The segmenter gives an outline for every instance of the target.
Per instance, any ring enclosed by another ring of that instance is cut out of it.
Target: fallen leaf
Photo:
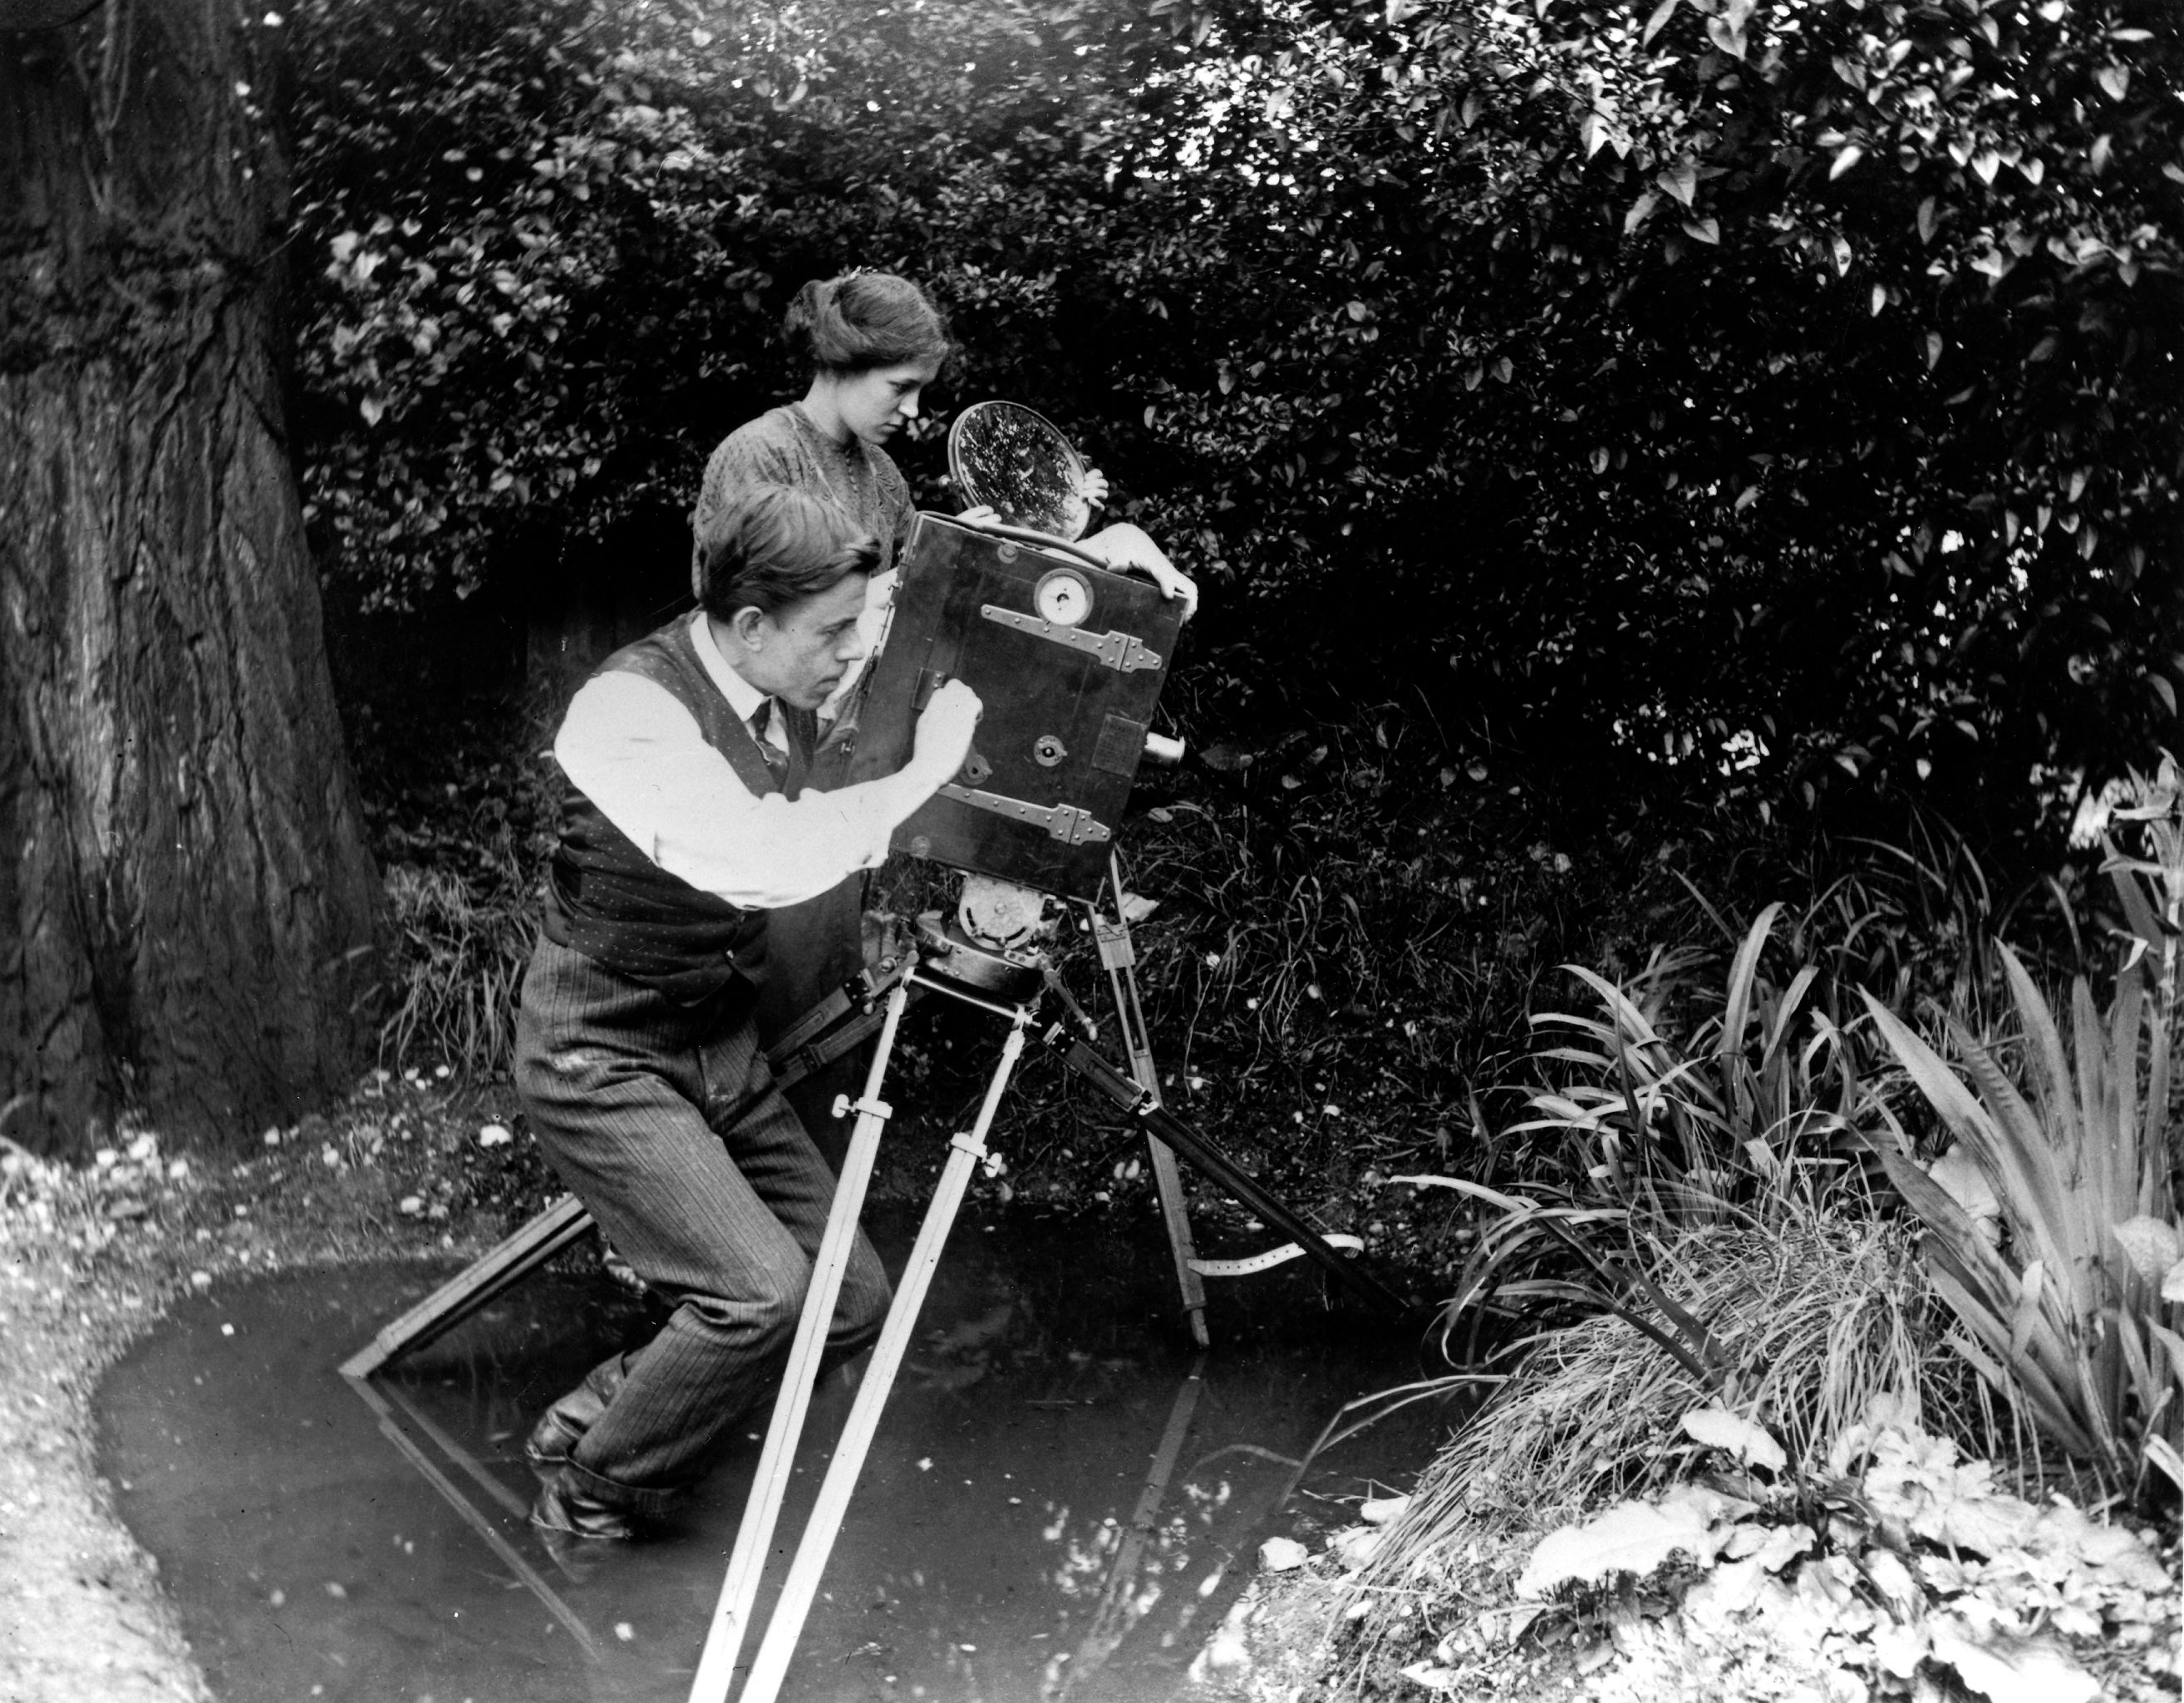
[[[1373,1527],[1359,1526],[1335,1533],[1329,1540],[1329,1549],[1346,1570],[1357,1570],[1370,1561],[1380,1545],[1384,1533]]]
[[[1259,1558],[1262,1570],[1269,1572],[1287,1572],[1302,1566],[1309,1557],[1302,1544],[1291,1538],[1277,1537],[1265,1540],[1260,1547]]]
[[[1518,1597],[1536,1600],[1558,1584],[1570,1581],[1599,1582],[1623,1572],[1643,1577],[1679,1549],[1702,1561],[1710,1558],[1715,1548],[1704,1512],[1689,1499],[1657,1505],[1639,1502],[1621,1503],[1596,1520],[1553,1531],[1538,1545],[1515,1585]]]
[[[1967,1685],[1997,1703],[2089,1703],[2101,1693],[2098,1682],[2058,1647],[2038,1640],[2020,1640],[1996,1632],[1976,1642],[1953,1626],[1936,1625],[1931,1639],[1934,1657],[1954,1667]]]
[[[1703,1444],[1725,1451],[1746,1465],[1763,1466],[1778,1473],[1786,1466],[1786,1455],[1779,1443],[1758,1423],[1719,1407],[1708,1406],[1685,1413],[1680,1423],[1685,1432]]]
[[[1769,1572],[1779,1572],[1792,1560],[1811,1549],[1817,1539],[1810,1527],[1800,1522],[1770,1530],[1763,1543],[1755,1550],[1753,1558]]]
[[[2111,1234],[2125,1251],[2137,1275],[2150,1286],[2164,1286],[2172,1269],[2184,1259],[2184,1242],[2175,1226],[2159,1219],[2142,1214],[2111,1226]]]
[[[1955,1142],[1930,1167],[1928,1174],[1977,1224],[1992,1226],[1999,1219],[1999,1203],[1986,1175],[1964,1143]]]

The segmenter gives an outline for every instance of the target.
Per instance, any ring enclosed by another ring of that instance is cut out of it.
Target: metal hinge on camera
[[[1112,830],[1082,807],[1064,804],[1045,807],[986,791],[977,790],[951,783],[940,786],[938,796],[1041,829],[1055,840],[1071,846],[1110,840]]]
[[[1057,624],[1038,617],[988,604],[980,608],[983,618],[1039,639],[1089,654],[1109,667],[1124,673],[1161,668],[1162,656],[1147,648],[1135,635],[1116,630],[1097,634]]]

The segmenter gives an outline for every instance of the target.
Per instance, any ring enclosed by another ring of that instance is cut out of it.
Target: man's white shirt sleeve
[[[770,908],[795,903],[824,892],[850,873],[877,866],[884,858],[893,824],[872,807],[866,788],[804,794],[793,803],[780,795],[755,796],[722,754],[705,741],[694,717],[666,690],[637,674],[617,671],[595,676],[577,691],[555,740],[554,754],[569,779],[652,862],[692,885],[742,907]]]

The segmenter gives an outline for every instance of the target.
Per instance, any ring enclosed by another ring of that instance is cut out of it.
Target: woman
[[[724,438],[709,460],[693,520],[699,544],[729,497],[757,484],[783,484],[827,495],[882,542],[883,560],[872,585],[872,608],[883,612],[893,592],[894,561],[915,513],[907,485],[884,446],[918,414],[921,397],[954,349],[944,317],[918,285],[890,273],[856,272],[805,283],[783,317],[783,340],[812,376],[801,401],[771,410]],[[1084,547],[1119,571],[1142,571],[1195,611],[1197,590],[1138,527],[1121,522],[1084,541]],[[1105,476],[1090,468],[1085,475],[1084,496],[1096,508],[1107,494]],[[994,516],[981,506],[960,517],[974,524]]]
[[[757,485],[784,485],[830,499],[882,544],[860,630],[870,651],[883,642],[899,556],[916,514],[907,484],[885,448],[918,415],[921,397],[955,349],[944,315],[918,285],[890,273],[860,271],[805,283],[788,310],[782,331],[792,354],[811,374],[802,399],[770,410],[728,435],[710,457],[692,522],[699,550],[732,499]],[[772,973],[760,1013],[760,1034],[771,1039],[855,974],[861,965],[861,876],[807,903],[772,912],[770,923]],[[1118,571],[1145,572],[1192,611],[1197,590],[1139,528],[1123,523],[1084,541],[1084,547]],[[819,709],[812,731],[818,751],[807,784],[828,790],[843,782],[861,665]],[[838,1163],[842,1136],[829,1113],[836,1080],[818,1079],[790,1097],[827,1158]],[[1107,494],[1104,477],[1088,471],[1084,494],[1095,506]],[[995,518],[990,508],[969,509],[960,518],[972,525]]]

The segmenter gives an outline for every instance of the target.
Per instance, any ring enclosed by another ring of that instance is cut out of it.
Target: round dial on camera
[[[1090,614],[1093,599],[1089,583],[1084,575],[1071,568],[1056,568],[1045,574],[1037,583],[1034,594],[1034,608],[1041,618],[1059,627],[1076,627]]]

